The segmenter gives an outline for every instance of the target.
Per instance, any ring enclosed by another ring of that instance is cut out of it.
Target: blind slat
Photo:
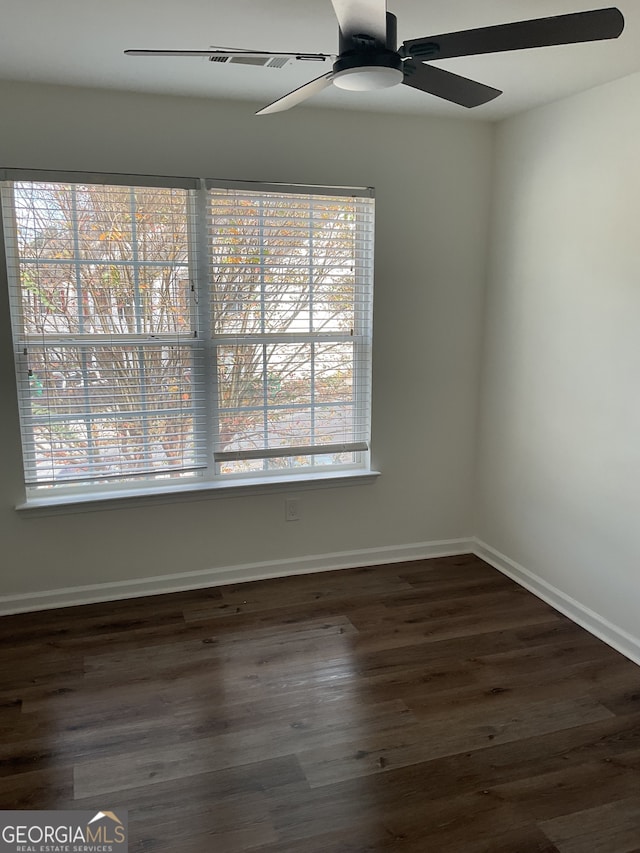
[[[236,461],[256,459],[285,458],[283,457],[341,453],[367,451],[368,447],[367,442],[353,442],[348,444],[303,445],[284,447],[274,447],[262,450],[253,450],[218,452],[214,453],[216,461]]]

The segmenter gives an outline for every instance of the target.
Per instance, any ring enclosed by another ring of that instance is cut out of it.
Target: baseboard
[[[516,562],[475,537],[472,547],[473,553],[516,582],[527,589],[579,625],[640,666],[640,639],[619,628],[597,613]]]
[[[85,604],[176,592],[292,575],[304,574],[465,554],[472,551],[473,539],[456,539],[340,552],[224,567],[207,570],[97,584],[0,597],[0,615],[5,615]]]

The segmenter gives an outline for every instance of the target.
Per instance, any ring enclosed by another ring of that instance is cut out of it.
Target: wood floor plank
[[[488,564],[471,554],[465,554],[448,557],[440,557],[418,560],[403,564],[393,564],[392,569],[398,576],[416,586],[440,582],[450,582],[460,580],[470,583],[480,580],[498,579],[505,584],[510,584],[512,581],[494,570]]]
[[[603,705],[616,714],[634,714],[640,711],[640,667],[634,673],[629,666],[623,667],[619,666],[614,669],[609,667],[603,677],[596,682],[593,689],[594,695],[599,695]]]
[[[370,683],[396,677],[399,672],[422,668],[426,676],[436,677],[452,669],[477,663],[481,656],[503,652],[508,653],[518,650],[523,654],[527,646],[547,645],[551,638],[566,638],[576,631],[567,619],[515,626],[478,634],[432,639],[414,635],[398,645],[394,643],[380,646],[377,641],[372,649],[366,641],[361,643],[360,636],[354,641],[358,664],[358,674]]]
[[[279,834],[284,850],[322,850],[324,845],[326,849],[434,851],[438,850],[491,851],[538,850],[534,844],[542,845],[541,850],[556,850],[538,827],[510,804],[492,800],[481,792],[443,798],[426,793],[406,799],[393,793],[389,798],[384,788],[379,787],[376,795],[363,797],[355,814],[346,807],[346,800],[334,801],[330,789],[311,792],[312,796],[326,793],[326,797],[306,807],[298,801],[298,810],[293,812],[285,805],[273,807],[274,824]]]
[[[607,709],[592,700],[578,699],[568,701],[531,703],[518,714],[499,709],[476,716],[474,710],[431,717],[422,724],[406,725],[400,730],[365,736],[320,750],[309,749],[297,754],[311,787],[334,784],[345,779],[361,777],[460,752],[481,749],[489,745],[518,740],[538,734],[549,733],[613,716]]]
[[[244,663],[250,666],[280,659],[291,655],[291,645],[295,645],[298,657],[303,652],[311,653],[327,646],[329,638],[339,638],[358,632],[345,616],[318,620],[311,620],[302,625],[278,630],[272,627],[224,635],[213,635],[181,641],[177,641],[85,655],[85,673],[88,678],[113,677],[114,672],[122,670],[123,676],[138,678],[142,675],[155,675],[161,672],[174,672],[185,673],[188,667],[197,666],[201,660],[208,667],[232,666],[236,669]],[[338,648],[343,651],[345,641],[341,639]]]
[[[635,853],[640,847],[640,797],[636,791],[634,796],[613,803],[609,803],[541,823],[540,827],[554,842],[561,853],[619,853]]]
[[[531,826],[522,826],[515,830],[496,829],[487,837],[476,840],[471,837],[471,827],[464,831],[467,837],[462,840],[448,837],[438,839],[428,838],[420,831],[414,838],[401,829],[399,834],[383,823],[373,822],[368,826],[346,832],[327,832],[307,840],[263,846],[255,849],[252,853],[431,853],[458,852],[471,853],[559,853],[558,849],[538,828]],[[443,844],[455,844],[459,846],[443,846]]]
[[[606,653],[600,659],[590,660],[595,655],[588,653],[587,660],[571,663],[562,655],[550,662],[543,678],[533,678],[525,663],[518,667],[513,667],[511,657],[506,671],[499,661],[492,665],[481,664],[477,661],[469,662],[463,670],[467,680],[450,686],[445,679],[433,679],[427,693],[424,681],[400,682],[403,697],[413,712],[426,717],[441,713],[452,712],[464,707],[470,707],[478,716],[496,707],[509,708],[515,713],[525,710],[529,704],[544,701],[570,699],[578,695],[591,699],[613,714],[617,711],[607,700],[624,680],[627,685],[635,667],[627,661],[619,669]],[[638,710],[632,701],[622,709],[626,714]],[[554,655],[554,646],[545,648],[547,657]]]
[[[151,848],[158,851],[170,851],[190,849],[204,851],[211,850],[222,853],[242,853],[260,846],[266,842],[277,841],[277,836],[271,820],[266,796],[260,792],[245,792],[240,795],[227,795],[208,801],[200,800],[192,801],[177,820],[173,809],[146,820],[140,813],[136,820],[134,843],[146,849]],[[184,843],[184,822],[188,822],[189,830],[188,842]]]
[[[638,743],[640,736],[640,718],[610,718],[548,734],[539,735],[407,765],[401,768],[387,766],[382,773],[364,778],[354,777],[334,784],[302,791],[296,789],[278,792],[284,799],[281,806],[288,822],[293,824],[296,813],[303,818],[310,812],[322,822],[330,813],[334,822],[340,806],[350,815],[356,802],[360,809],[375,808],[382,802],[388,810],[398,804],[418,811],[428,802],[481,792],[486,795],[494,785],[530,780],[547,773],[562,772],[575,767],[578,775],[582,766],[600,762],[609,762],[620,767],[638,767]]]
[[[60,808],[62,803],[71,803],[73,799],[73,769],[70,765],[40,770],[28,770],[22,773],[15,773],[0,777],[0,809],[43,810]]]
[[[586,763],[496,786],[489,788],[489,795],[520,806],[536,821],[546,821],[587,809],[592,805],[596,807],[623,799],[636,787],[640,798],[639,778],[636,770],[615,764],[609,759]]]
[[[322,751],[330,744],[340,743],[353,737],[354,732],[365,732],[372,729],[379,733],[403,728],[413,717],[402,700],[394,700],[389,702],[357,708],[351,707],[350,713],[345,714],[336,709],[323,708],[315,720],[311,717],[294,719],[279,717],[249,727],[208,738],[195,739],[159,748],[151,746],[95,761],[77,762],[74,771],[74,788],[76,797],[85,797],[197,774],[216,769],[223,769],[256,761],[287,756],[307,748]]]
[[[187,621],[200,619],[223,618],[240,614],[248,614],[282,607],[283,600],[290,606],[315,606],[319,603],[338,600],[351,597],[356,586],[359,596],[383,596],[411,589],[411,585],[394,574],[375,567],[326,573],[318,584],[318,575],[310,574],[223,587],[223,602],[206,609],[201,606],[185,607],[185,617]]]

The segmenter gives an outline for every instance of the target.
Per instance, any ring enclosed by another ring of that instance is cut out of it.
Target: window
[[[27,498],[177,490],[293,475],[303,478],[368,469],[373,256],[373,202],[370,191],[235,184],[222,185],[202,180],[138,179],[125,183],[106,176],[60,176],[7,171],[2,187],[2,206],[16,363]]]

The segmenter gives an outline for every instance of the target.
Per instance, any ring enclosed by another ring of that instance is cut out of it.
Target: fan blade
[[[348,40],[356,35],[364,35],[374,37],[378,43],[384,46],[386,42],[386,0],[331,0],[343,37]]]
[[[502,94],[501,90],[496,89],[450,72],[435,66],[409,60],[403,63],[404,79],[404,84],[465,107],[470,108],[478,106],[492,100]]]
[[[332,71],[305,84],[266,106],[257,112],[256,115],[263,115],[287,110],[304,101],[329,86],[334,75]]]
[[[406,41],[402,46],[401,55],[423,60],[430,59],[439,59],[557,45],[617,38],[624,28],[624,19],[617,7],[602,9],[518,22],[439,35]]]
[[[124,51],[125,55],[140,56],[207,57],[232,59],[236,57],[252,59],[287,58],[299,60],[322,61],[332,58],[332,55],[307,53],[290,53],[242,50],[243,49],[217,49],[213,48],[208,50],[161,50],[129,49]]]

